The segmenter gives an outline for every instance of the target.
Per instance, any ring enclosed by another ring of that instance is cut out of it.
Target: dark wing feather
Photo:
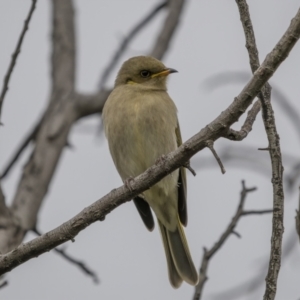
[[[178,187],[178,210],[179,218],[183,226],[186,226],[187,224],[188,219],[187,214],[187,190],[186,175],[186,171],[184,167],[179,168]],[[177,127],[175,130],[177,141],[178,148],[182,143],[182,140],[180,130],[179,123],[177,123]]]
[[[138,196],[133,199],[133,200],[138,211],[145,225],[149,231],[152,231],[154,228],[154,221],[153,217],[149,204],[142,198]]]
[[[184,168],[182,166],[179,170],[178,187],[178,210],[179,218],[183,226],[186,226],[187,224],[188,219],[187,212],[187,203],[186,199],[187,194],[186,187],[186,173]]]

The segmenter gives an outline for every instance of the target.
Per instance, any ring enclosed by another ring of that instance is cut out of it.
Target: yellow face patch
[[[131,80],[130,80],[126,82],[128,83],[126,84],[134,85],[132,84],[136,84],[137,83]]]

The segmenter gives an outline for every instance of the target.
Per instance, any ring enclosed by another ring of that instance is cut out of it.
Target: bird
[[[123,182],[130,187],[130,180],[142,173],[170,152],[178,148],[182,143],[176,105],[167,93],[167,78],[169,74],[176,73],[175,69],[167,68],[162,62],[151,56],[137,56],[129,59],[123,63],[117,75],[114,87],[103,108],[103,123],[111,155],[116,168]],[[161,234],[167,262],[169,281],[174,288],[179,288],[183,281],[195,286],[198,282],[198,273],[193,263],[183,228],[187,225],[186,178],[185,167],[180,167],[144,192],[133,199],[135,205],[145,225],[150,232],[154,229],[153,211],[156,216]]]

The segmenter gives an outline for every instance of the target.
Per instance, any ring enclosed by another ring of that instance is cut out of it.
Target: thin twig
[[[59,254],[64,258],[71,263],[75,265],[80,268],[83,272],[84,273],[92,278],[95,284],[99,284],[100,282],[100,281],[96,273],[89,268],[89,267],[85,265],[85,263],[76,259],[71,257],[70,255],[66,253],[64,249],[61,249],[55,248],[54,251]]]
[[[253,74],[260,66],[258,52],[256,45],[255,37],[254,32],[247,5],[246,0],[236,0],[239,10],[240,14],[240,18],[243,26],[246,42],[246,47],[248,51],[251,69]],[[243,132],[244,130],[245,134],[244,135],[247,136],[251,129],[257,115],[261,108],[261,103],[257,102],[253,105],[253,108],[249,111],[248,115],[249,119],[247,123],[247,118],[245,123],[241,130]]]
[[[3,288],[8,285],[8,281],[7,280],[3,281],[0,285],[0,289]]]
[[[62,256],[65,259],[72,264],[73,264],[79,268],[83,273],[93,278],[94,283],[99,284],[99,282],[100,282],[98,277],[97,274],[88,267],[83,262],[72,257],[68,254],[65,251],[65,249],[61,249],[56,248],[52,249],[58,254]],[[35,229],[31,230],[40,237],[42,235],[39,230]]]
[[[212,300],[241,300],[246,294],[250,300],[250,295],[255,294],[262,285],[264,283],[265,273],[268,267],[267,257],[262,257],[261,259],[262,263],[258,266],[256,274],[252,278],[247,278],[244,282],[236,284],[235,286],[225,290],[212,294],[210,298]],[[287,257],[290,257],[291,252],[294,250],[298,243],[299,242],[295,239],[295,235],[294,231],[290,231],[289,235],[286,240],[285,244],[283,248],[283,258],[285,258],[282,263],[287,262]]]
[[[248,72],[240,71],[227,71],[218,73],[206,78],[202,85],[207,91],[211,91],[216,88],[233,83],[237,84],[238,83],[245,84],[251,78]],[[272,102],[276,102],[288,118],[288,121],[290,121],[296,130],[299,138],[300,136],[300,115],[297,108],[291,101],[284,93],[280,87],[277,87],[273,82],[272,87]],[[246,134],[241,130],[236,133],[233,129],[233,135],[234,136],[230,137],[231,129],[229,129],[228,135],[223,137],[238,141],[246,138],[242,135]],[[256,105],[260,105],[260,101],[258,101]],[[246,119],[245,123],[248,121]]]
[[[144,18],[136,25],[134,27],[125,38],[124,38],[116,52],[115,52],[106,68],[104,70],[100,78],[99,86],[99,90],[102,90],[111,72],[116,65],[119,60],[121,56],[126,50],[128,46],[131,41],[138,33],[140,31],[157,15],[159,11],[160,11],[167,6],[168,2],[169,1],[163,1],[163,2],[159,4]]]
[[[195,170],[191,167],[190,162],[191,161],[188,161],[182,166],[189,170],[192,174],[194,176],[196,176],[196,174]]]
[[[267,209],[263,210],[250,210],[244,211],[242,215],[253,215],[264,214],[273,213],[273,209]]]
[[[1,183],[0,181],[0,216],[4,214],[6,213],[4,212],[8,209],[7,208],[5,201],[5,197],[2,190]]]
[[[272,170],[273,200],[273,215],[272,226],[271,249],[268,272],[266,279],[266,288],[263,300],[274,300],[276,295],[277,281],[281,263],[282,245],[282,238],[284,229],[283,220],[284,201],[283,182],[283,170],[279,137],[277,132],[273,109],[271,103],[271,87],[267,82],[262,88],[258,96],[261,101],[263,120],[269,143],[269,151],[271,160]],[[246,0],[236,0],[238,7],[246,39],[246,45],[249,56],[251,69],[253,74],[257,71],[260,65],[253,28]]]
[[[247,117],[239,132],[230,128],[228,130],[224,136],[224,137],[234,141],[241,141],[246,138],[252,129],[252,127],[255,121],[256,117],[259,112],[261,108],[261,103],[260,101],[256,101],[252,107],[248,112]]]
[[[236,231],[233,230],[231,233],[235,235],[239,238],[241,238],[241,234],[240,234]]]
[[[214,156],[218,163],[220,167],[222,174],[225,174],[226,171],[220,158],[215,150],[213,146],[214,144],[212,140],[210,140],[206,142],[207,146],[210,150]]]
[[[1,173],[0,178],[1,179],[5,178],[9,173],[14,165],[16,163],[23,152],[27,147],[30,143],[30,142],[34,140],[39,129],[42,121],[43,120],[43,116],[39,121],[34,127],[28,134],[24,139],[16,151],[13,155],[4,169],[5,170]]]
[[[207,273],[209,262],[213,256],[222,246],[230,235],[234,234],[240,237],[240,234],[235,231],[234,230],[238,222],[241,217],[248,214],[244,214],[244,206],[246,198],[249,192],[252,192],[256,190],[256,188],[246,188],[244,180],[242,182],[242,190],[240,194],[240,200],[236,212],[231,221],[224,232],[219,239],[210,250],[204,249],[200,270],[199,282],[195,288],[194,297],[193,295],[193,300],[200,300],[201,298],[204,285],[207,280]],[[259,211],[257,211],[257,214],[263,214]]]
[[[37,0],[32,0],[32,3],[27,17],[25,21],[24,20],[24,25],[21,33],[18,40],[15,51],[12,55],[11,61],[8,69],[6,74],[4,78],[3,86],[0,97],[0,124],[1,122],[1,114],[3,102],[7,91],[9,87],[8,86],[10,78],[17,60],[17,58],[21,50],[22,43],[26,32],[28,29],[30,20],[35,9]]]
[[[269,147],[265,147],[263,148],[259,148],[256,150],[263,151],[270,151],[270,148]]]
[[[296,210],[296,215],[295,219],[296,223],[295,226],[296,224],[296,231],[299,237],[299,241],[300,239],[300,188],[299,186],[299,191],[298,206],[298,210]]]

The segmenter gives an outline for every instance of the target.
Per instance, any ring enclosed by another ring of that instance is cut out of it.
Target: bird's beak
[[[177,70],[170,68],[166,68],[168,69],[165,69],[162,71],[158,73],[152,74],[151,78],[152,76],[152,78],[160,76],[168,76],[169,74],[178,72]]]

